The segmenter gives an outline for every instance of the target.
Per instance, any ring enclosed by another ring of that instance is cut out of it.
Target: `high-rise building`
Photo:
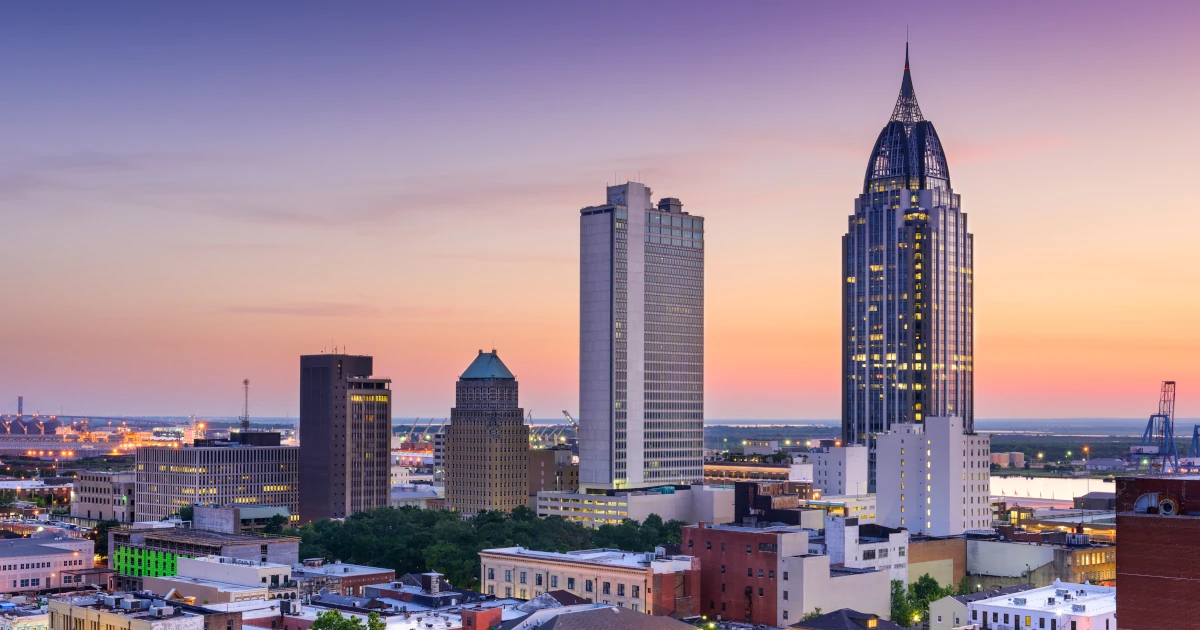
[[[581,209],[580,384],[579,445],[581,486],[585,491],[685,483],[703,479],[704,219],[684,212],[679,199],[663,198],[655,206],[651,201],[651,190],[639,182],[608,187],[606,204]]]
[[[968,432],[973,430],[973,240],[957,194],[952,191],[946,156],[932,123],[924,119],[914,91],[906,50],[902,87],[890,120],[879,134],[866,169],[864,185],[843,240],[843,371],[842,404],[843,438],[848,442],[870,444],[872,435],[885,432],[894,423],[920,423],[930,416],[959,416]],[[874,486],[875,458],[870,458],[871,490]]]
[[[877,436],[878,470],[879,478],[877,491],[878,523],[888,527],[903,527],[914,533],[935,536],[955,536],[970,530],[990,529],[992,516],[990,501],[990,437],[964,432],[962,420],[956,417],[938,418],[930,417],[923,424],[905,423],[893,425],[889,432]]]
[[[358,512],[389,505],[390,489],[391,379],[372,377],[373,357],[338,354],[320,354],[301,356],[300,401],[300,456],[302,460],[300,514],[302,521],[309,522],[323,518],[342,518]]]
[[[445,500],[449,508],[470,515],[486,510],[510,511],[519,506],[528,506],[528,468],[529,428],[524,422],[524,412],[518,405],[518,382],[495,351],[485,353],[481,351],[460,377],[456,386],[456,405],[452,410],[445,441]]]
[[[234,433],[234,438],[242,441],[196,440],[196,445],[179,448],[167,446],[150,446],[137,448],[135,456],[136,500],[133,504],[137,521],[157,521],[180,512],[181,508],[195,503],[251,507],[256,506],[284,506],[294,521],[300,500],[300,451],[299,447],[281,446],[278,433],[255,432],[247,434]]]

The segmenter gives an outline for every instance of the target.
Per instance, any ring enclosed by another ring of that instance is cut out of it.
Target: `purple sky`
[[[952,176],[976,235],[977,412],[980,417],[1139,416],[1149,414],[1162,378],[1180,380],[1179,413],[1199,416],[1196,325],[1200,302],[1200,203],[1195,192],[1200,13],[1192,3],[817,4],[643,3],[379,4],[272,3],[9,5],[0,10],[0,55],[5,81],[0,107],[0,314],[0,411],[14,412],[16,393],[25,393],[28,411],[237,414],[242,377],[252,380],[252,410],[258,415],[296,414],[299,355],[336,344],[376,356],[379,371],[396,379],[396,415],[447,415],[455,379],[479,348],[496,347],[521,380],[523,404],[543,418],[577,406],[577,209],[603,201],[604,184],[637,178],[708,219],[707,414],[714,418],[833,418],[838,414],[838,251],[871,145],[890,112],[899,85],[906,24],[917,96],[946,146]]]

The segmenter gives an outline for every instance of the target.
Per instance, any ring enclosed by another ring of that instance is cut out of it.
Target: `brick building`
[[[702,524],[683,528],[683,551],[698,558],[703,569],[700,582],[700,608],[696,613],[727,620],[784,628],[817,609],[832,610],[850,607],[885,616],[890,613],[888,572],[832,566],[830,556],[810,553],[809,532],[797,527],[773,526],[718,526]]]
[[[1197,569],[1200,565],[1200,547],[1195,544],[1200,537],[1200,474],[1170,477],[1118,478],[1116,484],[1117,529],[1121,532],[1121,552],[1116,561],[1117,583],[1117,627],[1122,630],[1196,627],[1196,602],[1200,600],[1200,582],[1197,578]]]

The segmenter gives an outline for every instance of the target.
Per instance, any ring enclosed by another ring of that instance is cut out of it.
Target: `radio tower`
[[[250,428],[248,409],[248,394],[249,382],[248,378],[243,380],[244,396],[244,402],[242,414],[239,418],[243,432],[248,432]]]

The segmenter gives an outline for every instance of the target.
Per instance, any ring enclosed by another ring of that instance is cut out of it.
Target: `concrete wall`
[[[967,573],[992,576],[1019,578],[1025,576],[1027,572],[1052,563],[1054,559],[1054,546],[989,540],[967,540]]]
[[[942,585],[957,585],[967,573],[966,539],[962,537],[910,540],[908,550],[909,565],[908,570],[910,583],[917,580],[923,575],[928,573]]]
[[[806,614],[820,607],[824,613],[847,608],[867,613],[874,613],[887,620],[890,614],[890,580],[887,572],[875,571],[860,573],[831,575],[829,557],[809,555],[781,558],[779,564],[780,576],[787,572],[787,579],[778,581],[779,618],[775,622],[777,626],[786,627],[797,622]]]

